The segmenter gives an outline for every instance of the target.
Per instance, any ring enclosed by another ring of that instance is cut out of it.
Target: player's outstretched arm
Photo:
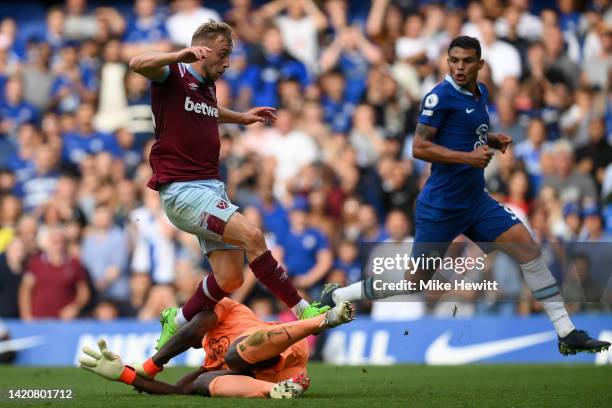
[[[478,148],[470,152],[455,151],[442,146],[433,141],[437,133],[437,129],[433,127],[418,123],[415,131],[415,135],[413,143],[413,156],[418,159],[434,163],[461,164],[467,164],[474,167],[483,168],[487,165],[493,156],[493,152],[489,150],[486,146]]]
[[[249,125],[255,123],[272,123],[276,121],[276,109],[272,107],[257,107],[245,112],[236,112],[223,107],[219,107],[219,123],[232,123],[244,125]]]
[[[175,385],[173,385],[150,379],[145,379],[137,376],[133,368],[123,364],[120,357],[107,349],[105,340],[101,339],[98,342],[99,352],[86,346],[81,350],[85,355],[80,357],[79,361],[81,368],[85,369],[112,381],[117,381],[134,386],[137,391],[163,395],[177,394],[181,395],[194,393],[194,388],[193,381],[204,372],[202,368],[186,377],[181,381]]]
[[[165,67],[171,64],[180,62],[185,63],[191,63],[205,59],[208,52],[212,52],[210,48],[202,46],[193,46],[181,50],[177,52],[165,52],[149,51],[138,55],[132,58],[129,63],[130,69],[152,80],[159,80],[164,78],[167,72]]]
[[[177,333],[156,353],[150,358],[143,363],[135,364],[134,367],[139,376],[147,378],[153,378],[162,370],[164,365],[172,358],[182,353],[192,347],[201,345],[202,339],[206,333],[216,325],[218,318],[213,310],[204,310],[196,315],[191,321],[179,329]]]

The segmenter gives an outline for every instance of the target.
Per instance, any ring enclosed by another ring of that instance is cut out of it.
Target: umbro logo
[[[475,109],[476,108],[470,109],[466,108],[466,113],[468,114],[472,113]]]
[[[189,83],[188,86],[193,90],[197,90],[199,86],[197,85],[199,84],[193,83]]]

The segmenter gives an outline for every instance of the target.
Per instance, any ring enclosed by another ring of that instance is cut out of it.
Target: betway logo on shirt
[[[184,105],[184,109],[189,112],[194,111],[197,113],[200,113],[204,115],[213,117],[218,118],[218,108],[210,106],[203,102],[196,103],[192,101],[189,96],[187,96]]]

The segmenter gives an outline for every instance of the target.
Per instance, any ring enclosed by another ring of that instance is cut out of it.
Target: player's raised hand
[[[276,113],[276,109],[272,107],[256,107],[242,114],[242,124],[249,125],[255,123],[273,123],[277,120]]]
[[[176,61],[184,63],[191,63],[203,60],[207,57],[208,53],[213,51],[209,48],[204,46],[193,46],[181,50],[176,53]]]
[[[124,369],[124,365],[119,356],[108,350],[104,339],[101,339],[97,342],[100,353],[87,346],[83,347],[82,352],[87,356],[80,356],[79,360],[81,368],[85,369],[112,381],[119,381]]]
[[[488,164],[492,158],[494,154],[492,150],[488,146],[484,145],[486,146],[481,146],[468,153],[468,164],[474,167],[481,168],[485,168]]]

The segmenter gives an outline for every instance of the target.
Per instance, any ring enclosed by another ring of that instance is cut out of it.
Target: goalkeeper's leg
[[[199,394],[215,397],[267,398],[280,399],[296,398],[303,394],[309,386],[309,379],[302,374],[286,380],[275,383],[256,379],[246,375],[225,374],[216,372],[210,372],[200,376],[195,383],[195,388]]]
[[[274,325],[267,325],[260,328],[240,340],[233,343],[226,355],[225,362],[232,370],[244,370],[261,368],[274,365],[278,361],[281,354],[291,346],[310,335],[316,334],[326,329],[350,322],[353,318],[353,311],[349,302],[343,302],[323,314],[309,319]]]

